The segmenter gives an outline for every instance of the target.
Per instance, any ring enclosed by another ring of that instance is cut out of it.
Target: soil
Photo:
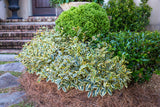
[[[21,79],[20,80],[20,81],[26,92],[31,101],[34,101],[38,107],[160,107],[160,76],[154,74],[150,82],[147,82],[143,84],[135,84],[126,88],[128,89],[124,88],[123,89],[119,91],[115,91],[113,95],[112,96],[106,95],[103,97],[99,96],[90,98],[87,98],[87,93],[74,89],[72,89],[66,93],[61,90],[57,90],[57,88],[56,84],[49,82],[47,82],[44,80],[39,83],[37,81],[38,76],[34,74],[30,74],[26,72],[26,73],[23,74]]]

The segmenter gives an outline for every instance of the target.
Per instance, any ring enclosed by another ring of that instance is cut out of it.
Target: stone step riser
[[[4,34],[0,34],[0,40],[30,40],[36,35],[33,33],[2,33]]]
[[[1,42],[0,44],[0,48],[2,46],[14,46],[12,45],[16,46],[20,46],[25,44],[27,42]]]
[[[5,53],[12,54],[19,54],[21,51],[21,49],[0,49],[0,54],[7,54]]]
[[[16,37],[12,36],[10,37],[0,37],[0,40],[30,40],[34,38],[32,37]]]
[[[22,46],[0,46],[0,49],[22,49],[24,47]]]
[[[30,30],[26,29],[23,29],[19,30],[0,30],[0,34],[2,32],[18,32],[20,33],[23,32],[21,33],[26,32],[32,31],[32,32],[36,31],[34,32],[38,31],[36,29]]]
[[[49,29],[53,29],[54,25],[16,25],[18,26],[12,25],[0,25],[0,32],[7,31],[22,31],[20,32],[25,31],[35,31],[42,28],[43,27],[47,27]]]
[[[10,41],[12,42],[0,42],[0,49],[22,49],[24,44],[28,42],[22,42],[16,41],[18,42],[14,42]]]

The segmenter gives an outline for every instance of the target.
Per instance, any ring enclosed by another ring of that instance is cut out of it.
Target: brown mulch
[[[32,101],[36,102],[38,107],[160,107],[160,76],[154,75],[153,76],[150,82],[146,83],[140,85],[136,84],[126,89],[127,88],[125,88],[120,91],[115,91],[113,95],[112,96],[106,95],[103,97],[98,96],[98,97],[87,98],[87,93],[73,89],[69,91],[66,93],[61,90],[57,90],[57,86],[54,83],[42,81],[39,84],[37,81],[37,76],[34,74],[30,74],[26,72],[26,73],[23,74],[21,79],[20,80],[20,81],[26,92],[26,93],[30,99]]]

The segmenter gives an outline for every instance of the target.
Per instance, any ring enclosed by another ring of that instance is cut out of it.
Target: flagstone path
[[[18,61],[18,59],[14,57],[18,56],[14,54],[0,54],[0,61],[8,62],[9,61]]]
[[[21,72],[26,68],[21,64],[23,63],[17,62],[14,63],[11,63],[0,65],[0,71],[6,71],[4,72],[8,71]]]
[[[14,76],[10,73],[8,72],[21,72],[26,68],[21,64],[23,63],[17,62],[19,60],[14,57],[18,56],[14,54],[0,54],[0,62],[6,62],[6,64],[1,64],[0,67],[0,72],[4,71],[4,74],[0,75],[0,90],[4,90],[10,88],[15,88],[20,86],[20,83],[18,81],[18,77]],[[25,92],[23,91],[18,91],[18,90],[14,92],[8,92],[4,93],[0,92],[0,107],[8,107],[14,104],[18,104],[18,103],[22,102],[25,97]],[[12,62],[14,63],[11,63]]]

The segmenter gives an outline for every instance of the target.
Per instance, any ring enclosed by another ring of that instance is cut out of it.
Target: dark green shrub
[[[159,72],[160,58],[160,33],[158,32],[142,32],[138,33],[134,32],[124,32],[114,33],[115,32],[108,34],[103,41],[105,40],[108,43],[113,47],[109,49],[112,51],[114,51],[114,56],[122,56],[122,54],[124,54],[126,58],[126,61],[128,61],[127,68],[132,70],[133,71],[132,76],[134,81],[137,82],[143,82],[150,79],[151,76],[154,71]],[[97,42],[101,40],[102,40],[102,38],[97,41]]]
[[[158,69],[154,72],[154,73],[158,75],[160,75],[160,68]]]
[[[79,34],[80,39],[81,38],[90,39],[92,38],[92,36],[102,33],[105,33],[109,31],[110,23],[106,13],[104,9],[99,5],[95,3],[91,3],[83,5],[82,5],[78,7],[73,7],[69,10],[62,13],[56,21],[56,30],[61,31],[62,29],[64,34],[65,33],[67,35],[73,36],[77,35],[77,31],[80,29],[82,33]]]
[[[149,23],[149,19],[151,12],[151,7],[147,4],[148,0],[140,0],[143,2],[139,5],[141,6],[136,6],[136,4],[132,1],[134,0],[111,0],[107,3],[109,4],[106,7],[106,11],[109,16],[113,16],[112,17],[110,24],[111,22],[111,31],[129,31],[127,30],[134,31],[140,31],[145,29],[145,25],[146,27]]]
[[[47,33],[42,33],[42,35],[38,35],[32,40],[30,44],[24,46],[23,51],[19,54],[19,58],[20,58],[22,63],[26,66],[29,72],[38,74],[39,76],[39,81],[43,79],[46,79],[46,81],[50,81],[56,83],[58,87],[58,89],[62,89],[65,92],[71,88],[75,88],[84,91],[88,91],[88,97],[90,97],[90,95],[95,96],[99,95],[104,96],[107,92],[111,95],[114,90],[118,89],[122,89],[124,86],[127,87],[127,82],[129,81],[130,73],[131,73],[126,67],[124,64],[124,59],[120,59],[116,56],[112,58],[112,53],[108,51],[108,45],[105,43],[101,43],[101,45],[98,44],[98,48],[94,48],[94,49],[87,46],[88,45],[83,43],[79,41],[78,42],[78,37],[70,38],[66,38],[66,35],[61,35],[57,32],[53,33],[49,32],[45,32]]]
[[[103,1],[105,0],[50,0],[50,3],[51,5],[60,4],[72,2],[93,2],[103,5]]]

